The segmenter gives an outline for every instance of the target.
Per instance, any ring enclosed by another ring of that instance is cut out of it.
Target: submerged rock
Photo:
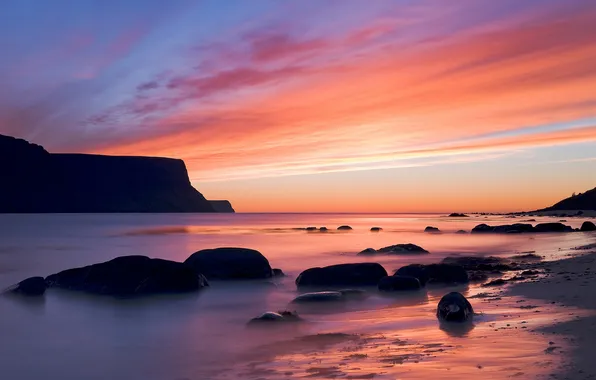
[[[425,254],[430,252],[417,245],[410,243],[406,244],[398,244],[385,247],[381,248],[377,251],[378,253],[393,254],[412,254],[410,253],[419,254]]]
[[[431,226],[427,226],[424,231],[424,232],[429,233],[440,233],[441,231],[440,232],[439,228]]]
[[[373,227],[369,230],[372,232],[379,232],[383,230],[381,227]]]
[[[381,279],[378,284],[378,289],[381,291],[400,291],[419,290],[421,287],[420,281],[414,277],[396,275],[398,276],[388,276]]]
[[[250,320],[248,324],[255,324],[277,322],[297,322],[302,320],[296,312],[284,311],[280,311],[278,312],[266,312],[257,317]]]
[[[347,225],[342,225],[337,228],[337,230],[344,230],[342,231],[352,230],[353,228]]]
[[[196,273],[201,273],[210,280],[234,280],[265,279],[273,276],[272,269],[267,259],[258,251],[252,249],[223,247],[225,248],[206,249],[196,252],[186,259],[185,263],[194,269]]]
[[[461,284],[469,282],[469,278],[465,269],[459,265],[441,263],[428,265],[416,264],[412,264],[399,268],[395,273],[395,275],[416,277],[423,286],[427,283],[454,284]]]
[[[463,230],[459,230],[455,233],[460,234],[467,234],[467,231]]]
[[[192,267],[185,264],[167,260],[153,259],[143,256],[122,256],[106,262],[79,268],[70,269],[48,276],[45,280],[47,286],[93,293],[119,296],[187,292],[197,290],[209,285],[204,276],[195,272]]]
[[[40,296],[44,294],[46,290],[47,286],[44,277],[32,277],[24,280],[13,286],[6,291],[10,293],[25,295],[28,296]]]
[[[327,232],[328,230],[328,228],[326,227],[320,227],[319,230],[321,232]]]
[[[579,231],[586,232],[596,231],[596,226],[593,222],[589,221],[587,221],[583,223]]]
[[[350,264],[341,264],[307,269],[300,274],[296,280],[297,287],[327,287],[350,286],[376,286],[381,278],[387,276],[386,270],[379,263],[354,263]]]
[[[291,301],[293,303],[324,302],[337,301],[344,301],[344,293],[337,291],[322,291],[320,292],[315,292],[305,293],[298,296]]]
[[[312,226],[310,226],[306,228],[306,231],[317,231],[318,229],[319,228]]]
[[[456,292],[452,292],[442,297],[438,305],[436,314],[438,319],[443,322],[465,322],[470,321],[473,317],[473,308],[469,301],[460,293]]]

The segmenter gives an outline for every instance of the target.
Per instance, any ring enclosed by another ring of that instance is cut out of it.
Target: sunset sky
[[[17,136],[44,145],[49,151],[174,157],[185,159],[193,185],[209,199],[229,199],[240,212],[388,212],[515,211],[542,208],[572,194],[596,187],[596,1],[592,0],[270,0],[104,0],[4,0],[0,6],[0,133]]]

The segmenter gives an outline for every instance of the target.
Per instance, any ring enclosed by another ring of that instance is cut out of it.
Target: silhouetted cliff
[[[572,196],[561,201],[552,206],[547,208],[539,211],[571,210],[596,210],[596,187],[594,189]]]
[[[94,213],[117,212],[215,212],[214,208],[190,183],[184,162],[176,159],[147,157],[124,157],[78,154],[50,154],[43,147],[0,134],[0,212],[7,213]]]
[[[230,202],[226,200],[210,200],[209,202],[216,212],[221,213],[234,213],[235,211],[232,206]]]

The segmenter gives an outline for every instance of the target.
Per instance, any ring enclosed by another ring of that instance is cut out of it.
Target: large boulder
[[[186,259],[185,263],[193,268],[196,273],[201,273],[209,280],[234,280],[265,279],[273,276],[273,271],[267,259],[258,251],[252,249],[242,248],[232,248],[227,247],[223,248],[207,249],[196,252]]]
[[[534,228],[535,232],[569,232],[573,231],[572,227],[565,225],[561,223],[539,223],[541,224],[537,224]]]
[[[429,233],[439,233],[441,232],[439,228],[431,226],[427,226],[424,231],[424,232]]]
[[[473,308],[469,301],[460,293],[456,292],[452,292],[442,297],[438,305],[436,314],[438,319],[443,322],[466,322],[471,320],[473,316]]]
[[[478,225],[472,229],[472,233],[486,233],[490,232],[495,233],[522,233],[535,232],[534,227],[530,224],[519,223],[515,223],[515,224],[494,226],[490,226],[486,224],[482,224]]]
[[[328,287],[351,286],[376,286],[379,280],[387,275],[386,271],[379,263],[353,263],[349,264],[341,264],[324,267],[317,267],[308,269],[302,272],[296,280],[297,287]]]
[[[484,233],[493,232],[494,228],[494,227],[488,225],[483,223],[484,224],[480,224],[474,227],[471,232],[474,233]]]
[[[460,265],[440,263],[441,264],[420,265],[422,264],[412,264],[399,268],[394,275],[416,277],[424,287],[425,283],[447,284],[461,284],[469,282],[469,278],[465,269]]]
[[[447,257],[442,260],[442,263],[449,264],[453,264],[461,266],[468,271],[506,271],[515,269],[510,265],[510,261],[506,259],[492,256],[464,256],[460,257]]]
[[[10,293],[25,295],[28,296],[39,296],[44,294],[47,287],[44,277],[32,277],[24,280],[13,286],[6,291]]]
[[[593,222],[587,221],[583,223],[580,229],[580,231],[587,232],[596,231],[596,226]]]
[[[121,296],[155,294],[160,293],[173,293],[195,291],[209,285],[203,275],[195,272],[191,267],[182,263],[160,259],[153,259],[143,256],[122,256],[109,261],[80,268],[69,269],[49,276],[44,280],[49,287],[53,287],[87,292],[92,293]]]
[[[419,290],[421,287],[420,281],[416,277],[402,276],[396,275],[398,276],[390,276],[384,277],[379,281],[378,286],[379,291],[400,291]]]
[[[344,231],[348,231],[354,229],[350,226],[346,225],[342,225],[337,228],[337,230]]]

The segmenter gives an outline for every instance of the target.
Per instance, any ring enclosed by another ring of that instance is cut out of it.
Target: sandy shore
[[[596,379],[596,357],[594,353],[594,344],[596,344],[596,243],[583,250],[589,254],[552,262],[541,263],[541,265],[548,274],[545,278],[535,282],[517,284],[510,289],[509,294],[530,298],[549,301],[560,306],[594,310],[594,315],[582,318],[578,317],[570,321],[554,325],[541,332],[552,336],[551,340],[558,342],[565,341],[573,351],[568,363],[561,367],[560,371],[551,375],[552,379]]]

